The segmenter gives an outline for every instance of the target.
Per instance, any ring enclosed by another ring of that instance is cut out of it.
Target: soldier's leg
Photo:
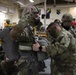
[[[51,65],[51,75],[60,75],[58,69],[58,67],[56,65],[54,60],[52,58],[51,62],[50,67]]]
[[[12,75],[16,74],[17,68],[14,64],[14,62],[6,62],[5,60],[1,62],[1,67],[5,75]]]
[[[36,67],[34,67],[35,65],[35,63],[29,62],[28,63],[24,60],[27,60],[23,58],[20,58],[18,62],[19,70],[18,74],[16,75],[32,75],[36,74],[37,75],[35,71],[33,70],[36,70]]]
[[[1,67],[1,64],[0,66],[0,75],[4,75],[3,71]]]
[[[64,71],[66,72],[62,72],[61,75],[74,75],[73,72],[74,71]]]
[[[51,67],[51,75],[61,75],[59,71],[58,72],[58,68],[54,65],[55,66]]]
[[[7,63],[3,60],[1,63],[1,67],[5,75],[8,75],[6,64]]]
[[[76,68],[71,67],[73,68],[69,68],[65,69],[65,67],[63,72],[61,72],[61,75],[76,75]]]
[[[27,70],[26,65],[23,66],[25,67],[22,67],[19,71],[17,75],[27,75],[28,71],[28,68]]]
[[[27,71],[26,67],[27,65],[27,64],[24,58],[20,57],[20,58],[17,63],[17,64],[19,68],[19,73],[18,71],[17,75],[26,75]]]

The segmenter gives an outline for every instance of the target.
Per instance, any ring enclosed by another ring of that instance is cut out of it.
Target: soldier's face
[[[48,28],[48,31],[51,36],[55,38],[57,38],[57,34],[56,27],[54,26],[52,26]]]
[[[63,25],[61,26],[67,30],[69,30],[71,26],[71,23],[69,22],[64,22],[61,24]]]
[[[34,13],[33,15],[33,19],[36,26],[37,25],[40,23],[40,15],[38,13]]]

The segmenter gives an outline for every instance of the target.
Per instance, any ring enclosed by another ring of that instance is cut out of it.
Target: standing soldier
[[[35,44],[34,39],[33,29],[36,25],[38,28],[43,24],[40,22],[39,11],[39,9],[37,7],[33,6],[26,6],[23,11],[22,14],[22,15],[18,23],[18,25],[14,26],[10,33],[12,39],[19,42],[19,50],[21,57],[19,60],[18,66],[19,65],[23,63],[24,63],[22,68],[20,70],[18,74],[21,75],[28,75],[27,72],[28,72],[27,68],[29,67],[26,67],[28,63],[25,63],[26,58],[25,60],[27,54],[29,56],[31,60],[35,60],[31,57],[34,57],[32,53],[32,46],[34,42]],[[34,71],[38,72],[36,68],[32,67],[30,68],[33,68]],[[30,71],[29,73],[32,75],[32,74]]]
[[[73,18],[71,14],[63,14],[62,19],[61,18],[62,22],[61,26],[68,31],[76,38],[76,34],[73,29],[72,26],[72,24]]]

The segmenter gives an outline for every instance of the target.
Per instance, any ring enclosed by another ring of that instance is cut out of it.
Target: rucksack
[[[16,41],[23,42],[33,42],[33,32],[30,26],[29,25],[25,26],[21,25],[15,25],[10,32],[11,39]]]

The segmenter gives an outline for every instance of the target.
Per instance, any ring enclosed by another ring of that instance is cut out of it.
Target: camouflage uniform
[[[76,29],[74,29],[73,30],[72,25],[69,30],[69,31],[76,39]]]
[[[55,39],[54,43],[50,43],[46,48],[48,55],[53,59],[55,60],[51,62],[54,62],[51,64],[52,70],[52,71],[51,75],[76,75],[76,52],[75,51],[76,47],[75,44],[76,46],[76,41],[74,37],[73,39],[73,37],[69,32],[64,29],[62,29],[62,30],[56,40],[55,38],[54,41]]]
[[[30,72],[26,71],[28,70],[28,64],[27,66],[28,62],[27,64],[25,59],[27,54],[28,56],[28,53],[30,58],[34,55],[30,54],[32,53],[32,46],[34,42],[33,33],[33,27],[36,26],[40,27],[42,24],[39,19],[37,21],[35,20],[40,17],[38,15],[39,11],[38,8],[33,6],[26,6],[23,11],[22,14],[22,15],[18,23],[18,25],[14,26],[10,33],[12,39],[18,41],[19,43],[19,48],[21,57],[20,58],[17,64],[19,65],[17,66],[21,66],[22,63],[24,63],[22,67],[22,69],[20,69],[19,73],[18,71],[18,75],[28,75],[26,74]],[[22,46],[26,46],[26,47],[22,49]],[[28,46],[29,49],[27,49]]]

